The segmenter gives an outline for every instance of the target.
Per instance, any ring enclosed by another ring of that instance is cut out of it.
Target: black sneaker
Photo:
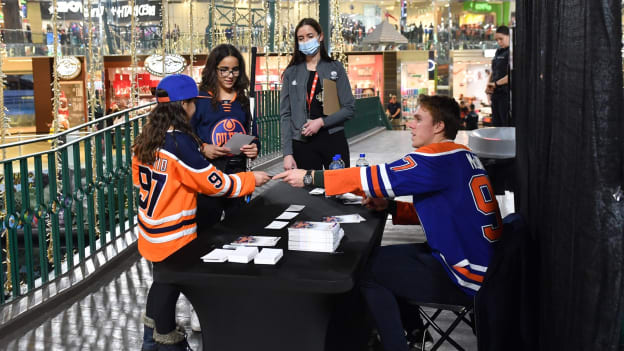
[[[433,347],[433,338],[427,330],[423,330],[417,329],[407,334],[408,343],[410,350],[425,350],[430,351]]]

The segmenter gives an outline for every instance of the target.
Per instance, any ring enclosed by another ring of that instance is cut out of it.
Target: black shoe
[[[433,338],[428,330],[424,330],[416,329],[409,333],[407,333],[407,337],[408,343],[410,350],[425,350],[430,351],[433,347]]]

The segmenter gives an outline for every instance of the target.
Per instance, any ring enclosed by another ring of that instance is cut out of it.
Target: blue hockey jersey
[[[493,242],[497,240],[502,231],[502,221],[497,201],[486,172],[478,157],[464,146],[450,142],[442,142],[422,147],[395,162],[367,167],[325,171],[324,176],[327,196],[350,192],[364,192],[368,197],[391,198],[396,196],[413,195],[413,204],[397,202],[397,214],[393,220],[399,224],[421,223],[434,256],[438,259],[454,282],[470,295],[475,295],[479,289],[491,258]]]
[[[196,111],[191,120],[191,124],[199,137],[204,143],[212,144],[222,146],[236,133],[248,134],[249,122],[251,115],[248,111],[244,110],[240,102],[236,99],[236,95],[231,101],[225,100],[218,103],[216,111],[212,104],[212,97],[210,93],[200,92],[200,96],[196,101]],[[257,136],[257,126],[254,120],[252,131],[252,135]]]

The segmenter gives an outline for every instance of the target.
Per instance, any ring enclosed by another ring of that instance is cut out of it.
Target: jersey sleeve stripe
[[[158,226],[168,222],[176,221],[183,217],[194,215],[196,214],[196,208],[190,210],[185,210],[175,214],[156,220],[148,218],[142,211],[139,211],[140,220],[152,226]]]
[[[362,188],[367,197],[371,197],[371,195],[368,184],[368,179],[367,174],[369,170],[370,167],[361,167],[360,170],[360,177]]]
[[[234,174],[230,175],[230,176],[234,181],[235,185],[235,189],[233,195],[230,196],[232,197],[238,197],[240,194],[241,189],[242,185],[242,181],[238,175]]]
[[[188,219],[171,226],[152,228],[147,227],[139,218],[138,222],[139,224],[143,229],[144,231],[150,234],[161,234],[174,231],[181,228],[181,227],[193,224],[195,224],[197,219],[193,218],[192,219]]]
[[[153,237],[144,232],[142,228],[138,228],[139,232],[143,238],[151,243],[163,243],[173,241],[187,235],[191,235],[196,233],[197,227],[195,224],[194,226],[178,232],[168,235],[163,236]]]
[[[378,166],[373,166],[369,168],[371,173],[370,176],[372,184],[372,190],[373,188],[372,195],[375,197],[381,198],[384,197],[381,191],[378,175]]]
[[[231,179],[227,174],[221,173],[221,177],[222,177],[224,183],[223,188],[222,190],[218,192],[213,194],[209,194],[208,196],[213,197],[218,197],[222,196],[226,193],[231,191],[232,180]]]
[[[387,165],[385,164],[381,164],[383,165],[379,165],[379,168],[382,180],[383,180],[384,188],[389,198],[393,198],[396,196],[395,195],[392,189],[392,186],[389,179],[387,171]]]

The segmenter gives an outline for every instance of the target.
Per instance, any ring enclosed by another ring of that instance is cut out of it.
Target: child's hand
[[[271,179],[267,173],[262,171],[256,171],[252,172],[255,178],[255,186],[258,187],[263,185],[269,181]]]

